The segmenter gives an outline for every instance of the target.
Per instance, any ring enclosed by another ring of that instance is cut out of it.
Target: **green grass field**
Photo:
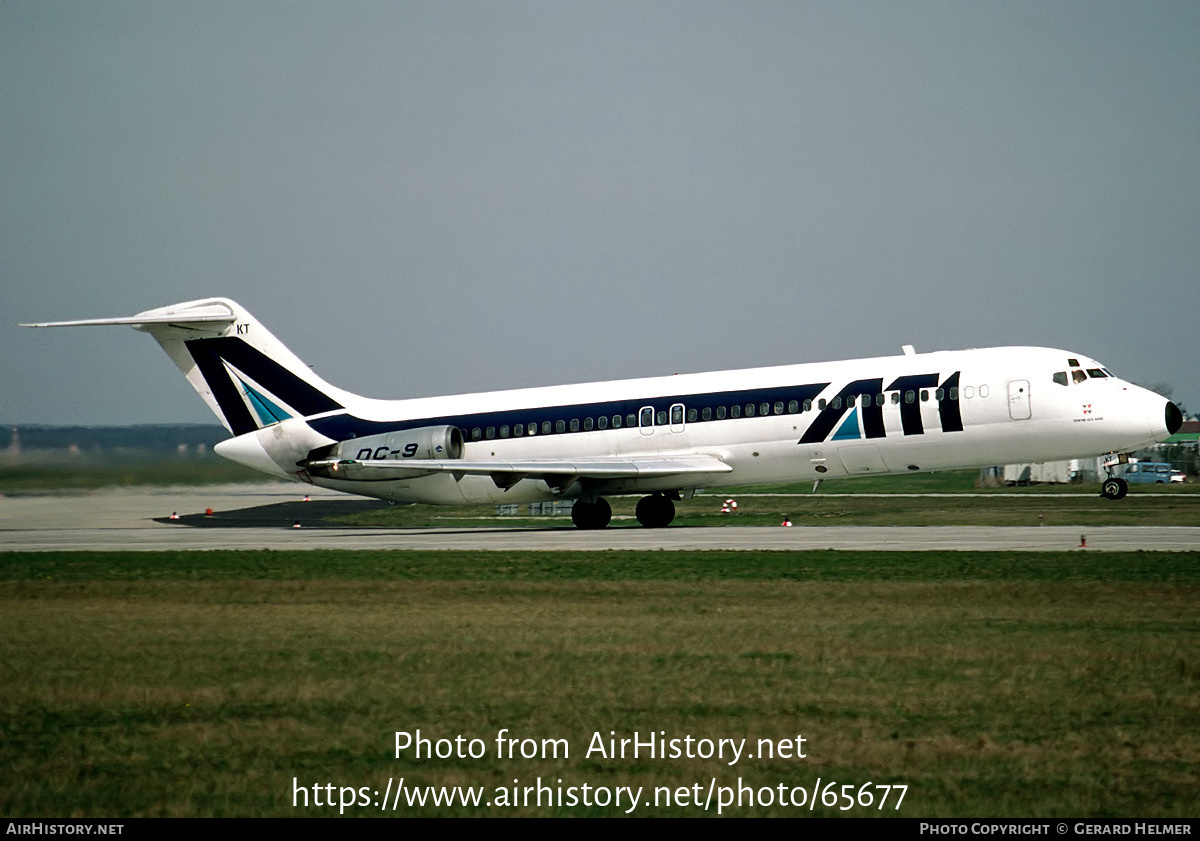
[[[19,463],[0,463],[0,494],[44,494],[112,487],[175,485],[202,485],[232,483],[258,483],[271,480],[263,474],[213,455],[185,457],[172,457],[134,452],[124,457],[83,455],[76,458],[34,459],[28,458]]]
[[[1195,817],[1200,721],[1200,553],[665,553],[263,552],[173,553],[1,553],[0,562],[0,812],[10,816],[337,815],[314,800],[354,800],[346,815],[393,814],[374,807],[389,785],[482,787],[484,802],[541,782],[552,790],[541,805],[407,806],[398,815],[625,815],[629,805],[569,805],[569,799],[627,786],[642,792],[634,816],[702,815],[696,796],[744,786],[772,804],[725,807],[724,815]],[[594,734],[630,737],[635,732],[677,738],[748,740],[741,760],[587,756]],[[394,732],[419,730],[426,739],[480,739],[480,758],[396,756]],[[505,728],[532,751],[561,738],[558,757],[497,757],[495,734]],[[883,794],[867,785],[908,787],[897,811],[898,788],[885,804],[839,809],[842,790]],[[792,746],[802,734],[805,758],[762,758],[759,739]],[[810,797],[817,782],[834,806],[779,805],[779,789]]]

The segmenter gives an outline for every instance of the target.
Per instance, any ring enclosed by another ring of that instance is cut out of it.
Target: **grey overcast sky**
[[[25,331],[15,321],[111,316],[213,295],[235,297],[329,381],[372,397],[399,397],[897,353],[904,342],[923,350],[1013,344],[1058,346],[1099,358],[1118,374],[1145,384],[1166,383],[1193,412],[1200,408],[1200,370],[1195,353],[1200,284],[1200,3],[1085,0],[973,2],[619,2],[288,2],[0,0],[0,423],[211,422],[212,416],[151,339],[126,328]]]

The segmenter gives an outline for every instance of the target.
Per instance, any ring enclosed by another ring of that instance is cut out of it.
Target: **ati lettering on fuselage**
[[[898,378],[884,389],[882,377],[857,380],[844,386],[834,398],[819,403],[819,413],[798,442],[802,444],[823,442],[833,433],[833,440],[859,437],[858,424],[853,416],[834,434],[834,429],[847,412],[861,411],[863,438],[886,438],[883,417],[883,409],[888,391],[892,394],[892,402],[899,405],[902,431],[905,436],[923,434],[925,430],[921,415],[921,402],[928,402],[930,388],[935,389],[935,397],[938,407],[940,426],[943,432],[963,431],[959,399],[959,372],[955,372],[939,384],[939,374],[906,375]]]

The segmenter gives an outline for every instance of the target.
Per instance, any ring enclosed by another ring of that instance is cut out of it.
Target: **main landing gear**
[[[663,528],[671,523],[675,514],[675,509],[672,499],[660,492],[641,498],[636,507],[635,515],[641,525],[648,528]],[[612,514],[610,505],[604,498],[598,497],[591,501],[577,500],[572,509],[572,519],[575,526],[581,529],[602,529],[609,525]]]
[[[1128,484],[1126,480],[1121,477],[1109,477],[1103,482],[1100,494],[1104,499],[1117,500],[1124,498],[1128,492]]]
[[[671,499],[659,492],[642,498],[638,503],[635,510],[635,515],[640,524],[648,528],[662,528],[668,526],[675,516],[675,508]]]
[[[604,499],[599,497],[592,501],[577,500],[572,509],[572,519],[575,526],[581,529],[603,529],[609,525],[612,514],[610,504]]]

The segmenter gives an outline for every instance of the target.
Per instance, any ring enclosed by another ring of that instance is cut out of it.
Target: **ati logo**
[[[884,421],[884,407],[888,400],[884,392],[891,394],[891,403],[898,404],[903,436],[925,434],[922,404],[927,403],[932,389],[937,406],[939,422],[942,432],[964,431],[958,395],[960,372],[955,371],[943,381],[938,373],[904,376],[896,379],[885,387],[883,378],[857,380],[846,385],[828,402],[822,401],[819,413],[798,442],[804,444],[824,442],[832,433],[833,441],[864,437],[870,439],[886,437]]]

